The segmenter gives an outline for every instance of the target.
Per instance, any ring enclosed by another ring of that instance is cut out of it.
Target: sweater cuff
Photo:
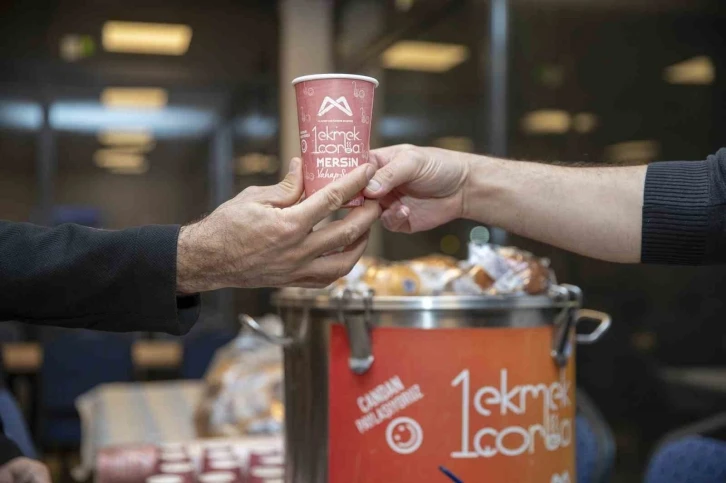
[[[703,262],[707,251],[710,212],[708,208],[710,199],[710,160],[693,162],[660,162],[649,165],[646,176],[643,207],[641,259],[642,263],[659,264],[697,265]]]
[[[179,335],[186,334],[194,324],[199,316],[201,303],[199,295],[176,297],[177,247],[180,225],[151,225],[139,228],[137,243],[137,272],[136,283],[141,307],[154,307],[154,317],[150,317],[146,330]]]

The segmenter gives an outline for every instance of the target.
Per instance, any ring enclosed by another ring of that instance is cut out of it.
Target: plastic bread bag
[[[407,263],[408,267],[415,272],[419,280],[419,285],[418,294],[423,295],[439,295],[447,291],[447,288],[451,282],[460,277],[463,272],[459,266],[459,262],[454,258],[443,255],[431,255],[411,260]]]
[[[546,293],[551,285],[555,282],[554,274],[549,267],[549,260],[537,258],[529,252],[513,247],[502,247],[486,244],[471,242],[469,246],[469,252],[468,263],[474,267],[480,267],[483,273],[470,272],[471,277],[475,278],[482,294],[494,295],[513,294],[528,294],[532,295]],[[472,283],[460,281],[457,287],[459,291],[473,288]]]
[[[475,242],[470,242],[468,247],[469,251],[468,258],[468,264],[471,266],[480,266],[492,281],[496,281],[510,271],[512,267],[510,261],[502,255],[496,247],[492,245]]]
[[[195,413],[195,423],[198,435],[202,437],[211,437],[220,436],[229,437],[259,434],[275,434],[281,431],[283,423],[283,381],[282,352],[280,348],[247,331],[242,331],[238,337],[217,351],[205,376],[205,391]],[[282,330],[281,322],[277,316],[266,316],[257,320],[268,333],[280,334]]]

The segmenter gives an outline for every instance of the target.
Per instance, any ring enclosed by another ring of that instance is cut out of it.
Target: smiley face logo
[[[419,449],[423,441],[423,431],[418,422],[410,418],[405,417],[401,417],[392,421],[388,426],[386,432],[386,440],[390,448],[396,453],[405,455],[413,453]]]

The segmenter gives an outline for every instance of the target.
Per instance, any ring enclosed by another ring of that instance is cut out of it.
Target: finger
[[[290,163],[288,173],[284,179],[275,185],[271,186],[261,187],[255,194],[255,199],[260,202],[268,204],[279,208],[283,208],[295,205],[302,197],[304,189],[302,170],[302,161],[298,158],[293,158]]]
[[[402,144],[379,148],[370,151],[369,161],[376,165],[377,168],[381,168],[391,162],[401,151],[412,150],[415,146],[408,144]]]
[[[369,235],[369,231],[342,252],[327,256],[317,258],[312,261],[297,271],[294,286],[311,287],[324,287],[332,283],[348,274],[363,254],[366,248]]]
[[[367,162],[364,166],[360,166],[350,173],[334,181],[290,209],[290,216],[294,219],[305,219],[309,225],[313,226],[339,209],[348,201],[360,194],[375,173],[375,167]]]
[[[410,209],[404,205],[399,203],[386,210],[381,217],[382,224],[387,230],[395,232],[410,232]]]
[[[400,149],[390,162],[378,170],[375,175],[368,184],[364,192],[365,197],[377,199],[384,196],[397,187],[415,179],[423,164],[423,160],[418,152],[412,149]]]
[[[384,212],[385,211],[395,204],[400,202],[400,195],[394,190],[378,200]]]
[[[378,202],[373,200],[366,200],[363,206],[350,211],[345,218],[331,223],[322,228],[315,231],[308,236],[304,242],[306,255],[311,258],[315,258],[327,253],[352,245],[365,233],[369,230],[372,224],[377,221],[381,213],[381,209]]]

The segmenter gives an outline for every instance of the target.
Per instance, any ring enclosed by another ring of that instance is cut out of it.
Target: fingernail
[[[402,220],[408,217],[408,211],[405,207],[401,207],[396,211],[395,215],[396,219],[401,220]]]
[[[376,171],[376,170],[373,165],[368,164],[366,168],[366,174],[368,179],[370,180],[374,175]]]
[[[296,158],[294,158],[290,161],[289,166],[289,172],[292,173],[296,172],[296,171],[298,167],[299,160]]]
[[[372,178],[367,185],[367,190],[372,192],[376,192],[377,191],[381,188],[381,184],[376,180]]]

